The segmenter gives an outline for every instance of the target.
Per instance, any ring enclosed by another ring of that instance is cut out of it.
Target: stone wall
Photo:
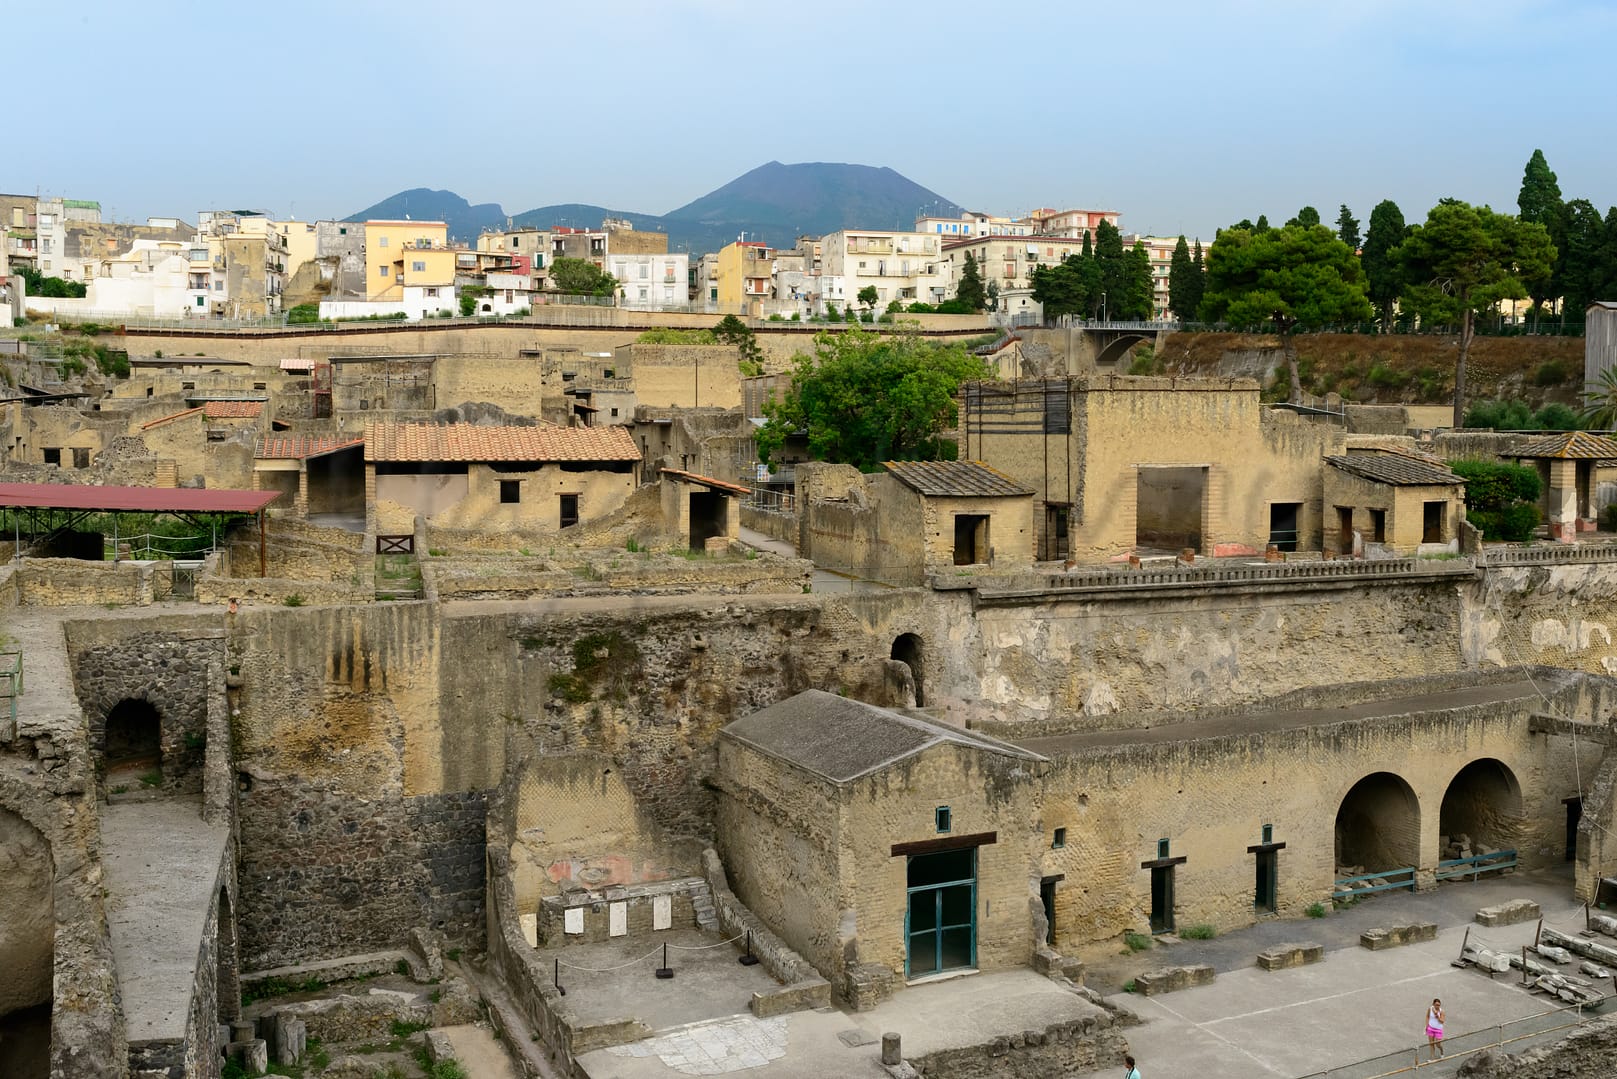
[[[17,575],[18,596],[24,606],[145,606],[170,595],[172,562],[109,562],[74,559],[36,559],[23,560]]]

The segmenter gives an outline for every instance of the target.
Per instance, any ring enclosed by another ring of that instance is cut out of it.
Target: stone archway
[[[904,633],[894,640],[890,654],[891,659],[908,666],[913,683],[915,707],[925,707],[924,682],[924,642],[919,635],[912,633]]]
[[[44,1079],[50,1068],[55,933],[54,862],[49,844],[36,828],[14,813],[0,807],[0,880],[4,880],[4,902],[0,902],[0,1075],[22,1079]]]
[[[1357,866],[1362,874],[1392,869],[1418,866],[1420,847],[1420,813],[1419,800],[1407,782],[1391,772],[1376,772],[1362,778],[1342,798],[1335,822],[1335,862],[1339,872]]]
[[[107,714],[101,750],[107,789],[145,782],[151,786],[150,777],[162,773],[162,717],[154,705],[142,698],[126,698],[117,702]]]
[[[1447,849],[1440,851],[1440,858],[1467,857],[1498,849],[1515,849],[1519,844],[1525,824],[1520,786],[1511,770],[1496,758],[1481,758],[1466,765],[1450,780],[1440,807],[1439,831]]]

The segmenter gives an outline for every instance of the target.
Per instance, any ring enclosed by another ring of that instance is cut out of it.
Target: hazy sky
[[[1530,151],[1542,147],[1566,197],[1588,197],[1602,212],[1617,201],[1617,141],[1611,135],[1617,88],[1610,47],[1617,38],[1617,4],[1566,0],[1333,0],[1153,0],[1147,3],[1037,2],[1007,5],[872,0],[787,4],[756,0],[432,3],[337,0],[261,4],[92,0],[71,5],[14,4],[3,21],[12,123],[0,126],[0,190],[98,199],[118,219],[194,215],[205,207],[253,207],[303,219],[346,216],[406,187],[444,188],[515,212],[569,200],[650,213],[667,212],[768,160],[882,164],[969,208],[1014,215],[1038,206],[1118,209],[1129,231],[1210,236],[1217,226],[1264,212],[1278,222],[1310,203],[1330,222],[1344,201],[1365,224],[1374,202],[1391,197],[1415,220],[1443,195],[1512,210]]]

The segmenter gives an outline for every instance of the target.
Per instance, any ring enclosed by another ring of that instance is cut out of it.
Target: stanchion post
[[[665,980],[674,978],[674,972],[668,964],[667,953],[668,955],[668,947],[665,941],[662,947],[663,957],[662,965],[654,971],[656,978]]]
[[[553,984],[560,995],[566,996],[566,989],[559,984],[559,957],[553,960]]]
[[[751,932],[749,928],[746,932],[746,945],[745,954],[739,958],[738,962],[742,965],[747,966],[757,965],[759,961],[752,951],[751,940]]]

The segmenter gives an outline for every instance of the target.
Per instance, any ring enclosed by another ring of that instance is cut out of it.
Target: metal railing
[[[1385,891],[1406,889],[1415,890],[1415,867],[1401,867],[1351,877],[1336,879],[1332,896],[1333,900]],[[1357,888],[1344,888],[1344,886],[1371,880],[1377,880],[1383,883]],[[1394,881],[1387,878],[1408,877],[1404,880]]]
[[[1514,849],[1497,851],[1467,858],[1441,860],[1436,871],[1436,880],[1461,879],[1467,877],[1475,881],[1481,874],[1512,869],[1517,866],[1517,853]]]
[[[1299,1079],[1386,1079],[1435,1067],[1451,1075],[1460,1061],[1479,1052],[1508,1045],[1515,1045],[1575,1028],[1585,1020],[1585,1006],[1575,1005],[1538,1013],[1515,1020],[1446,1037],[1443,1042],[1443,1055],[1431,1061],[1428,1046],[1418,1045],[1306,1075]]]
[[[751,487],[751,493],[745,498],[745,504],[757,508],[779,512],[796,513],[795,495],[791,492],[779,491],[765,488]]]
[[[105,549],[113,559],[126,557],[118,553],[126,546],[129,550],[128,561],[196,560],[204,558],[218,548],[218,537],[216,532],[210,535],[170,536],[148,534],[106,536]]]
[[[1470,571],[1470,567],[1459,560],[1435,563],[1415,558],[1319,561],[1206,566],[1180,565],[1170,568],[1107,568],[1048,575],[1049,586],[1060,588],[1112,587],[1142,587],[1206,583],[1240,583],[1270,580],[1301,580],[1441,574]]]

